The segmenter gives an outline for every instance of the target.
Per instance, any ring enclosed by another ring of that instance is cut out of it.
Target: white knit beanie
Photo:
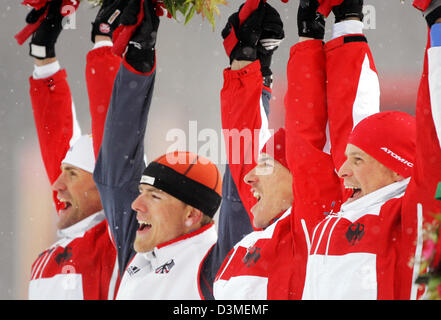
[[[92,135],[81,135],[70,148],[67,153],[62,163],[69,164],[89,172],[92,174],[95,166],[95,157],[93,148],[93,144]]]

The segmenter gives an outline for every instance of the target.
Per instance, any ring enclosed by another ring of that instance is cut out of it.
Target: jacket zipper
[[[337,214],[331,213],[322,222],[318,224],[314,231],[314,232],[311,244],[314,242],[315,235],[317,231],[321,224],[325,222],[325,224],[323,227],[318,240],[313,254],[316,255],[328,226],[333,218],[335,218],[334,223],[333,223],[329,233],[327,239],[326,247],[324,256],[325,256],[323,263],[326,263],[326,258],[328,255],[330,240],[334,229],[338,222],[342,217],[341,216]]]
[[[321,242],[323,236],[325,231],[326,231],[328,225],[331,220],[331,217],[329,216],[325,218],[325,220],[318,224],[315,231],[314,232],[314,236],[319,226],[324,222],[325,222],[325,225],[323,227],[316,245],[315,250],[313,254],[316,255]],[[314,241],[314,239],[312,239],[312,244]]]
[[[325,254],[324,263],[326,263],[326,261],[328,254],[329,246],[331,237],[335,227],[338,224],[339,220],[343,217],[339,216],[334,217],[336,218],[334,224],[333,224],[329,233],[326,247]]]

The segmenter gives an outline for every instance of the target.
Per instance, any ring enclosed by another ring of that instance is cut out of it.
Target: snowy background
[[[51,194],[40,157],[30,103],[28,79],[33,69],[32,59],[28,55],[28,43],[20,47],[13,37],[23,26],[28,9],[20,5],[21,0],[0,0],[0,33],[0,199],[0,299],[26,299],[30,267],[38,254],[56,240],[55,226],[56,214],[51,203]],[[147,158],[152,159],[166,152],[172,143],[165,139],[170,129],[179,128],[188,133],[189,121],[196,121],[198,132],[208,127],[220,133],[219,93],[222,83],[222,71],[229,61],[224,53],[220,33],[229,15],[239,7],[240,1],[230,0],[228,7],[221,7],[221,17],[217,18],[214,32],[209,22],[196,15],[187,26],[169,19],[162,18],[158,36],[157,53],[157,78],[146,138]],[[413,113],[426,38],[426,26],[419,12],[412,8],[410,0],[402,4],[397,0],[380,1],[366,0],[365,4],[370,6],[370,29],[365,30],[378,70],[382,92],[381,103],[382,110],[397,109]],[[75,17],[76,29],[62,31],[56,47],[58,60],[66,71],[83,133],[90,132],[90,121],[85,80],[85,56],[92,46],[90,39],[90,24],[94,19],[97,9],[91,9],[87,3],[82,3]],[[270,119],[270,126],[275,129],[283,125],[283,103],[286,75],[285,70],[290,48],[297,40],[296,16],[298,1],[292,0],[286,5],[277,0],[269,0],[279,11],[285,24],[286,39],[275,54],[273,60],[274,83]],[[333,18],[331,14],[327,24],[326,40],[330,36]]]

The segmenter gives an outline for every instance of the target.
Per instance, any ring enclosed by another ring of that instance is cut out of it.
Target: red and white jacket
[[[53,300],[83,300],[112,299],[117,285],[117,271],[115,261],[115,250],[109,240],[108,228],[103,212],[99,212],[65,229],[59,230],[58,235],[61,239],[42,252],[32,266],[29,288],[29,299],[44,300],[48,299]]]
[[[118,281],[116,257],[116,250],[112,241],[103,212],[99,212],[83,220],[68,228],[59,231],[60,240],[40,254],[33,265],[29,289],[29,299],[113,299]],[[75,112],[65,70],[63,69],[44,79],[38,79],[30,78],[30,93],[35,122],[43,160],[51,185],[56,180],[61,172],[60,166],[73,138],[79,135],[75,118]],[[91,114],[105,114],[110,100],[114,80],[121,60],[112,54],[110,45],[91,50],[87,55],[86,76]],[[100,138],[104,125],[104,121],[95,123],[92,128],[95,153],[99,148],[101,142]],[[54,192],[54,201],[58,210],[61,205],[56,198],[56,192]]]
[[[242,202],[252,221],[251,207],[257,202],[250,190],[250,186],[245,183],[243,178],[256,164],[257,156],[265,143],[270,136],[265,108],[265,104],[269,101],[270,89],[263,86],[263,81],[259,61],[256,61],[239,70],[224,69],[224,85],[221,92],[221,103],[222,125],[226,142],[227,152],[230,170]],[[229,252],[218,272],[214,282],[214,299],[287,299],[291,294],[286,286],[280,286],[278,281],[268,281],[273,271],[278,271],[280,279],[287,279],[290,274],[291,264],[287,262],[291,256],[290,210],[281,213],[279,219],[264,230],[258,230],[246,236]],[[241,133],[245,136],[251,137],[251,140],[238,145],[234,132]]]
[[[213,222],[197,230],[157,246],[151,251],[143,253],[136,253],[132,260],[124,272],[116,299],[119,300],[199,300],[203,297],[199,287],[199,275],[201,268],[201,263],[209,251],[212,246],[216,243],[217,237],[216,229]]]
[[[344,159],[336,153],[345,151],[343,143],[356,123],[366,116],[379,111],[379,85],[371,53],[363,36],[355,35],[347,41],[342,37],[330,42],[325,49],[321,41],[313,40],[293,45],[287,69],[288,79],[288,89],[285,99],[286,109],[286,154],[290,171],[293,175],[294,206],[263,231],[253,232],[237,244],[227,257],[215,280],[215,298],[258,299],[301,299],[306,268],[306,259],[309,239],[304,237],[322,218],[324,212],[339,209],[343,196],[341,182],[335,173],[334,157],[341,163]],[[260,129],[262,115],[259,100],[263,84],[258,61],[238,71],[224,70],[225,81],[221,96],[223,129],[242,128]],[[249,188],[243,181],[243,176],[256,164],[229,166],[245,207],[249,209],[256,200],[251,198]],[[332,79],[345,79],[344,89],[326,80]],[[340,105],[340,110],[330,110],[330,105]],[[331,114],[340,116],[331,123]],[[334,60],[334,64],[327,63],[329,59]],[[229,153],[240,151],[228,149]],[[329,152],[329,138],[332,144]],[[253,146],[261,145],[254,142]]]
[[[289,286],[280,285],[283,281],[290,282],[293,273],[289,259],[293,257],[290,253],[292,244],[290,230],[290,221],[291,207],[275,222],[263,230],[256,231],[249,234],[236,244],[224,261],[217,275],[214,285],[214,296],[216,300],[244,300],[289,299],[292,294],[289,290]],[[274,281],[272,275],[279,278],[279,281]],[[273,273],[277,271],[277,275]]]
[[[437,184],[441,181],[439,137],[437,137],[431,109],[440,109],[441,105],[434,105],[429,92],[429,81],[440,83],[439,71],[441,67],[440,61],[441,53],[440,48],[430,48],[429,53],[429,61],[426,53],[423,73],[419,89],[416,111],[417,130],[416,157],[413,174],[410,178],[391,184],[350,203],[342,205],[340,210],[326,216],[306,237],[309,255],[304,257],[307,267],[302,299],[416,299],[421,293],[415,282],[419,272],[420,260],[423,247],[422,236],[422,227],[424,219],[430,221],[432,213],[441,211],[441,205],[434,197]],[[429,80],[428,73],[435,75]],[[303,219],[309,219],[304,214]]]

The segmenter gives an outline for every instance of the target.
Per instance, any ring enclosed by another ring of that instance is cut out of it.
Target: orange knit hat
[[[206,158],[190,152],[176,151],[177,152],[168,153],[151,162],[144,171],[140,183],[143,184],[149,184],[200,210],[208,216],[213,217],[217,210],[221,201],[222,179],[219,171],[215,164]]]

